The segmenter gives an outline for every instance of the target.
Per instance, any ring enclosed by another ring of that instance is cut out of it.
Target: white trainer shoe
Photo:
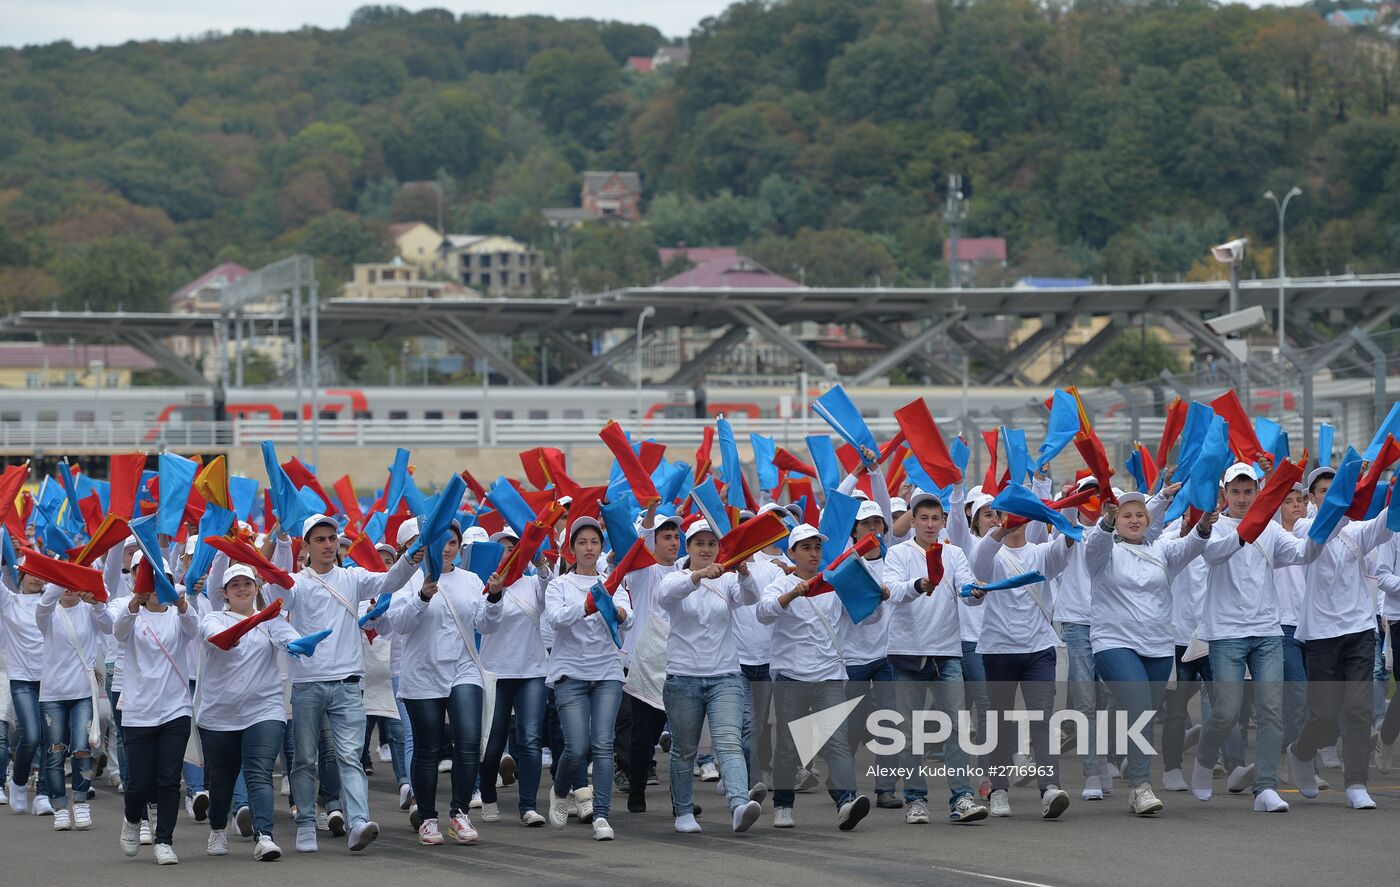
[[[27,814],[29,810],[28,789],[27,785],[20,785],[10,782],[9,788],[11,812],[15,814]]]
[[[1054,785],[1049,785],[1041,796],[1042,818],[1047,819],[1056,819],[1068,808],[1070,801],[1068,794]]]
[[[468,815],[464,812],[459,812],[450,819],[448,834],[457,844],[465,845],[475,843],[479,836]]]
[[[925,801],[915,800],[910,802],[905,811],[905,818],[906,824],[928,824],[930,821],[930,815]]]
[[[229,847],[227,833],[227,829],[210,829],[207,845],[207,855],[212,856],[224,856],[228,854]]]
[[[350,851],[355,852],[362,851],[377,839],[379,835],[379,825],[373,821],[364,821],[352,827],[347,838],[347,845]]]
[[[280,859],[282,851],[273,841],[271,837],[266,835],[259,835],[257,841],[254,851],[254,861],[275,861]]]
[[[862,795],[840,806],[838,813],[838,828],[842,831],[852,831],[861,820],[867,816],[872,806],[870,800],[867,796]]]
[[[493,802],[487,803],[483,802],[481,809],[481,821],[494,823],[500,821],[499,802]]]
[[[536,827],[543,826],[546,822],[546,818],[534,810],[527,810],[521,817],[521,827]]]
[[[773,827],[781,829],[790,829],[795,827],[792,807],[775,807],[773,817]]]
[[[1285,813],[1289,811],[1289,806],[1274,789],[1267,789],[1255,795],[1253,808],[1255,812],[1278,813]]]
[[[1099,800],[1103,800],[1104,793],[1099,775],[1086,776],[1084,788],[1081,793],[1081,799],[1086,801]]]
[[[1376,809],[1376,803],[1369,794],[1364,785],[1357,784],[1346,787],[1345,791],[1348,807],[1357,810],[1369,810]]]
[[[72,819],[68,808],[63,807],[54,811],[53,816],[53,830],[58,831],[64,831],[71,830],[72,826]]]
[[[593,830],[593,836],[595,841],[612,841],[616,835],[605,817],[595,817],[592,822]]]
[[[73,809],[73,824],[75,829],[80,830],[88,830],[92,825],[91,806],[86,802],[75,802]]]
[[[140,838],[140,825],[136,823],[129,823],[123,818],[119,842],[123,854],[128,857],[134,857],[138,854],[141,843]]]
[[[477,809],[481,808],[483,804],[480,791],[478,790],[473,792],[472,798],[469,803],[469,809]]]
[[[574,790],[573,795],[577,819],[582,824],[589,824],[594,818],[593,798],[593,789],[590,785]]]
[[[549,809],[548,820],[550,827],[557,829],[563,829],[567,825],[569,814],[573,805],[572,799],[567,795],[563,797],[555,796],[551,790],[551,804]]]
[[[1130,801],[1130,812],[1139,815],[1147,815],[1154,814],[1163,809],[1163,803],[1157,798],[1149,785],[1143,784],[1132,789]]]
[[[989,811],[991,816],[998,817],[1010,817],[1012,814],[1007,790],[1001,789],[992,791],[989,800]]]
[[[1163,773],[1163,787],[1165,791],[1180,792],[1188,791],[1189,787],[1180,768],[1176,768]]]
[[[54,814],[54,810],[48,797],[42,794],[38,794],[33,799],[31,806],[31,811],[33,815],[40,816],[48,816]]]
[[[155,844],[154,849],[155,862],[159,865],[173,865],[178,864],[179,860],[171,845],[167,844]]]
[[[1294,752],[1294,748],[1291,743],[1287,749],[1290,779],[1297,788],[1302,796],[1309,799],[1316,798],[1319,792],[1316,772],[1313,761],[1305,761],[1297,757]]]
[[[1230,793],[1239,794],[1251,787],[1255,771],[1255,764],[1251,764],[1243,766],[1235,767],[1231,772],[1227,781],[1227,789]]]
[[[149,846],[154,843],[153,834],[149,820],[144,820],[140,823],[139,830],[139,843],[144,846]]]

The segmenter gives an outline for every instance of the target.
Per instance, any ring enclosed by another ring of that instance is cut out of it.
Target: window
[[[521,273],[518,275],[519,281],[519,285],[523,287],[527,285],[528,277],[526,273]]]
[[[73,418],[75,422],[84,423],[91,423],[95,421],[95,415],[93,410],[79,410],[74,412]]]
[[[491,267],[491,254],[484,254],[479,257],[479,267],[483,268],[483,269]]]
[[[21,414],[17,411],[4,411],[0,413],[0,423],[17,423],[21,421]]]
[[[390,421],[405,421],[408,419],[408,415],[407,411],[399,410],[391,410],[389,414]]]
[[[463,421],[476,421],[479,417],[478,411],[472,410],[464,410],[459,412],[459,419]]]
[[[41,378],[39,373],[35,372],[28,372],[26,375],[26,387],[31,389],[41,387]]]
[[[439,421],[443,419],[443,412],[439,410],[429,410],[424,412],[424,419],[431,421]]]
[[[503,410],[499,409],[494,412],[494,418],[498,420],[513,420],[514,414],[512,410]]]
[[[64,377],[64,384],[68,387],[72,387],[76,385],[77,379],[77,375],[75,371],[70,370],[65,372]]]
[[[532,421],[546,421],[550,418],[547,410],[530,410],[528,413],[528,418]]]
[[[583,411],[579,409],[563,409],[563,418],[567,420],[582,420],[584,417]]]
[[[58,415],[56,411],[48,410],[42,410],[37,413],[37,421],[41,423],[58,423]]]
[[[318,413],[320,420],[336,420],[339,416],[339,412],[335,410],[320,410]]]
[[[355,420],[372,421],[373,419],[373,413],[370,411],[355,411],[354,416]]]
[[[120,387],[120,377],[118,373],[110,372],[106,374],[106,387],[111,388]]]

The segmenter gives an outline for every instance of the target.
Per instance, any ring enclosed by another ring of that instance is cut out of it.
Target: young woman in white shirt
[[[185,667],[188,645],[198,637],[198,617],[181,592],[174,605],[161,604],[154,592],[145,592],[115,601],[113,633],[124,649],[123,690],[120,700],[129,779],[124,797],[125,817],[119,842],[126,856],[136,856],[140,845],[140,824],[150,803],[157,806],[154,853],[157,864],[166,865],[179,863],[172,846],[173,832],[180,807],[181,770],[190,733],[193,709]],[[140,562],[133,558],[133,574]]]
[[[717,757],[735,832],[747,831],[760,815],[760,799],[751,798],[742,740],[746,696],[734,630],[735,610],[758,602],[759,591],[743,562],[731,573],[716,562],[720,545],[718,537],[704,520],[695,522],[686,532],[688,559],[687,569],[667,575],[660,585],[657,602],[669,614],[670,626],[667,650],[667,670],[663,698],[672,735],[670,754],[670,786],[677,832],[700,832],[692,807],[692,773],[703,724],[708,717],[711,740]]]
[[[254,860],[275,861],[282,853],[273,840],[273,765],[284,738],[286,723],[281,662],[288,644],[299,636],[286,620],[278,616],[253,628],[227,651],[205,642],[195,717],[201,739],[210,794],[208,855],[224,855],[228,853],[227,826],[235,784],[242,770],[255,837]],[[199,634],[204,642],[255,614],[262,604],[253,569],[239,563],[222,572],[221,587],[225,607],[202,617]]]
[[[1091,583],[1091,641],[1096,673],[1107,683],[1120,709],[1126,711],[1130,723],[1136,723],[1144,713],[1153,714],[1161,707],[1167,681],[1171,675],[1175,653],[1171,583],[1174,577],[1203,552],[1216,517],[1214,512],[1202,517],[1193,531],[1183,536],[1166,536],[1150,541],[1146,538],[1151,522],[1143,492],[1122,493],[1117,504],[1105,503],[1099,523],[1086,531],[1085,564]],[[1141,816],[1156,813],[1164,807],[1149,785],[1150,761],[1135,743],[1128,744],[1126,775],[1131,786],[1130,811]],[[1152,736],[1155,713],[1141,732]]]
[[[546,820],[536,809],[541,770],[541,738],[546,696],[545,680],[547,656],[540,630],[550,572],[542,558],[536,558],[537,575],[524,576],[503,590],[499,573],[488,578],[486,603],[479,617],[483,632],[480,653],[483,665],[497,676],[492,720],[480,770],[483,821],[494,822],[500,819],[496,782],[514,716],[515,745],[521,826],[542,827]],[[505,530],[490,537],[504,547],[504,559],[519,542],[513,531]]]
[[[447,740],[445,720],[451,723],[453,746],[448,837],[459,844],[473,844],[479,839],[468,813],[478,773],[481,739],[483,685],[474,632],[491,630],[480,622],[480,611],[485,602],[481,580],[469,571],[452,566],[461,545],[461,531],[454,520],[442,553],[443,569],[438,581],[428,581],[422,570],[414,573],[381,620],[387,631],[404,639],[399,691],[413,727],[415,753],[410,777],[417,806],[419,843],[428,846],[444,844],[436,804],[439,759]]]
[[[50,803],[54,811],[53,830],[88,829],[93,823],[87,801],[93,762],[91,749],[97,737],[93,722],[100,687],[95,672],[101,647],[101,636],[112,631],[112,618],[94,596],[47,584],[35,613],[37,626],[44,634],[44,661],[39,699],[47,754],[47,783]],[[73,805],[71,815],[63,774],[64,758],[71,756]]]
[[[17,570],[17,587],[11,588],[8,578],[0,578],[0,614],[8,640],[8,689],[17,727],[11,737],[13,775],[9,787],[9,802],[14,814],[34,813],[40,815],[51,812],[40,706],[42,667],[44,659],[44,634],[38,627],[35,616],[45,584],[41,578],[24,573],[22,563]],[[32,805],[29,795],[28,782],[30,774],[37,764],[39,772]]]
[[[595,519],[584,515],[569,524],[567,540],[575,559],[574,569],[553,579],[547,588],[544,621],[556,631],[549,658],[546,683],[552,685],[565,742],[562,758],[557,761],[548,819],[551,826],[559,830],[566,826],[570,807],[569,790],[590,749],[593,764],[592,823],[595,840],[612,840],[615,834],[608,821],[613,783],[615,721],[621,698],[624,675],[618,651],[609,629],[591,600],[590,589],[603,578],[598,569],[603,540],[601,524]],[[613,599],[621,632],[631,628],[631,604],[625,589],[619,588]]]

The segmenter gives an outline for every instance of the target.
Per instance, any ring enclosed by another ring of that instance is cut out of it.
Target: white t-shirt
[[[198,637],[199,622],[194,610],[188,607],[183,615],[172,605],[162,612],[152,612],[143,607],[136,613],[130,613],[129,601],[120,601],[108,608],[114,610],[113,633],[124,646],[124,685],[119,704],[122,712],[124,726],[151,727],[167,723],[180,717],[192,715],[192,699],[189,688],[190,676],[184,673],[188,645]]]
[[[752,576],[729,571],[716,579],[704,579],[697,585],[687,569],[666,576],[660,584],[657,603],[671,617],[667,648],[667,675],[705,677],[740,673],[740,663],[734,627],[736,612],[741,606],[757,604],[760,591]]]
[[[259,625],[243,636],[236,645],[226,652],[208,642],[211,637],[239,623],[244,617],[226,610],[204,615],[200,621],[198,646],[205,658],[198,679],[196,726],[218,732],[242,730],[264,721],[286,721],[281,660],[286,657],[286,645],[300,636],[284,618],[275,618]]]

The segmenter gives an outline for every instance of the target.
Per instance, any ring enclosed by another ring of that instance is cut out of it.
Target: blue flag
[[[154,514],[130,521],[129,526],[145,558],[151,564],[157,600],[162,604],[171,605],[178,601],[179,593],[166,573],[166,565],[159,545],[157,520],[159,516]]]
[[[366,521],[364,531],[370,538],[372,542],[377,544],[385,542],[384,534],[386,530],[388,515],[381,511],[373,513]]]
[[[722,537],[728,533],[732,527],[722,501],[714,484],[713,478],[707,477],[703,482],[692,489],[691,496],[702,515],[716,535]]]
[[[537,516],[516,489],[503,475],[497,479],[487,491],[487,498],[510,527],[519,535],[524,533],[524,528]]]
[[[1056,389],[1053,396],[1052,405],[1045,440],[1038,449],[1035,468],[1038,473],[1071,443],[1080,430],[1080,422],[1078,404],[1072,394],[1060,389]]]
[[[386,511],[390,514],[396,514],[403,497],[405,484],[409,483],[408,462],[410,455],[409,449],[397,448],[394,461],[390,467],[389,472],[388,485],[385,492],[386,504]]]
[[[822,559],[821,563],[823,570],[848,547],[860,501],[833,489],[827,496],[825,506],[821,513],[818,530],[821,534],[827,537],[827,541],[822,543]]]
[[[1362,473],[1361,466],[1364,458],[1349,446],[1339,465],[1327,494],[1318,509],[1308,533],[1309,539],[1319,544],[1325,543],[1350,506]]]
[[[813,435],[806,437],[806,444],[824,494],[829,494],[838,490],[842,480],[843,472],[830,437],[826,435]]]
[[[1007,485],[994,499],[991,504],[992,509],[1020,516],[1033,521],[1049,523],[1066,536],[1078,542],[1082,541],[1082,529],[1073,524],[1061,513],[1051,508],[1026,487],[1013,483]]]
[[[212,565],[216,550],[203,540],[210,536],[224,536],[230,531],[235,519],[235,512],[223,508],[213,503],[208,503],[198,525],[196,546],[185,574],[184,583],[188,589],[199,579],[205,577]]]
[[[667,473],[660,483],[656,484],[663,505],[669,505],[689,494],[692,477],[692,468],[684,462],[672,462],[667,468]]]
[[[159,484],[160,496],[157,514],[157,528],[161,534],[176,536],[179,532],[194,480],[199,468],[194,461],[170,452],[159,454]]]
[[[1330,467],[1332,463],[1332,458],[1335,430],[1330,424],[1322,423],[1318,431],[1318,448],[1316,456],[1320,467]]]
[[[863,563],[864,559],[853,555],[847,558],[834,569],[824,571],[823,576],[834,589],[853,624],[860,624],[877,610],[882,600],[882,591],[880,583]]]
[[[237,518],[241,520],[249,521],[258,499],[259,484],[256,479],[232,475],[229,479],[230,503]]]
[[[57,471],[59,475],[67,507],[63,510],[61,523],[66,533],[84,535],[85,522],[81,513],[76,485],[69,462],[65,459],[60,461]]]
[[[1254,419],[1254,428],[1256,436],[1262,449],[1272,455],[1276,462],[1290,456],[1289,445],[1286,432],[1280,424],[1266,417],[1259,416]]]
[[[970,597],[974,589],[979,588],[987,591],[1012,589],[1046,581],[1045,576],[1038,571],[1031,571],[986,584],[974,583],[965,583],[959,594],[964,597]]]
[[[726,485],[725,498],[727,504],[742,509],[747,505],[743,490],[743,474],[737,448],[737,443],[730,423],[722,417],[717,420],[717,435],[722,461],[720,471]]]
[[[1376,459],[1387,437],[1393,435],[1400,441],[1400,402],[1396,402],[1392,406],[1384,421],[1383,421],[1362,455],[1364,461],[1370,462]]]
[[[411,555],[421,548],[425,551],[423,564],[427,580],[436,581],[440,576],[444,565],[442,548],[445,544],[460,503],[466,491],[466,483],[460,474],[454,473],[446,486],[437,497],[435,507],[420,519],[420,535],[405,553],[405,557]]]
[[[607,536],[611,549],[619,558],[626,554],[636,540],[637,536],[634,526],[634,519],[641,509],[632,507],[636,500],[632,498],[630,502],[625,498],[603,504],[600,509],[607,529]]]
[[[1193,401],[1189,406],[1178,452],[1177,469],[1173,479],[1178,482],[1182,480],[1199,454],[1202,442],[1216,414],[1209,406]],[[1166,466],[1160,466],[1164,471]]]
[[[1215,511],[1219,501],[1219,482],[1225,470],[1231,463],[1234,457],[1229,448],[1228,422],[1213,413],[1211,421],[1195,450],[1191,464],[1181,490],[1173,499],[1164,518],[1164,523],[1170,523],[1185,513],[1188,505],[1206,512]]]
[[[1125,464],[1128,473],[1134,478],[1137,491],[1148,492],[1145,471],[1142,461],[1140,452],[1135,448],[1129,456]]]
[[[774,438],[751,432],[751,444],[754,453],[758,486],[764,490],[770,491],[776,488],[779,482],[779,472],[774,463],[776,452],[776,444]]]
[[[615,603],[601,583],[596,581],[590,590],[590,594],[595,604],[599,616],[606,625],[615,644],[620,650],[622,646],[619,630],[619,621]]]
[[[950,455],[954,464],[958,467],[960,473],[966,475],[966,471],[971,455],[970,449],[964,440],[959,436],[954,438],[950,447]]]
[[[867,448],[878,453],[879,445],[857,408],[846,393],[841,385],[837,384],[810,404],[812,411],[825,420],[840,437],[856,449],[858,453]]]
[[[1007,454],[1010,483],[1019,485],[1024,484],[1032,464],[1028,451],[1027,441],[1024,429],[1001,427],[1001,437]]]
[[[499,543],[478,541],[471,543],[467,546],[466,569],[477,576],[485,585],[496,570],[504,556],[504,546]]]
[[[301,657],[314,655],[317,646],[332,633],[332,629],[325,629],[304,636],[288,643],[287,650],[290,655]]]

